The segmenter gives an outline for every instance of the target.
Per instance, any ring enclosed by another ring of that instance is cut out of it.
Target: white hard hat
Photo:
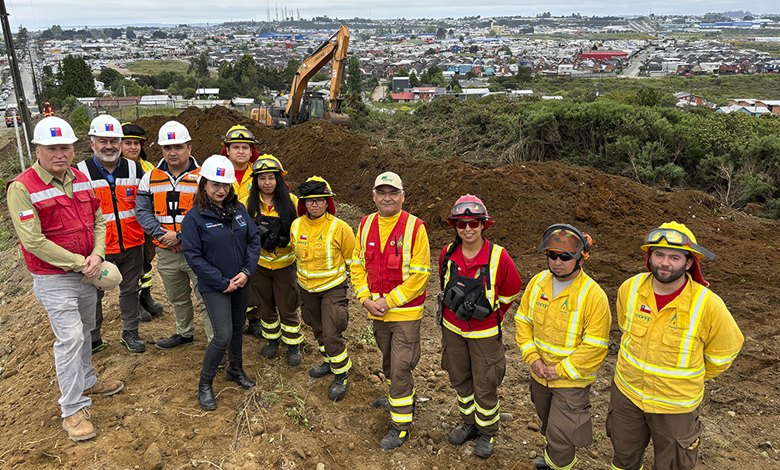
[[[88,133],[89,136],[112,137],[122,138],[124,136],[120,122],[115,118],[108,114],[104,114],[97,117],[92,120]]]
[[[234,168],[232,163],[227,157],[220,155],[212,155],[204,162],[200,169],[198,180],[200,182],[201,177],[211,181],[223,183],[233,183],[236,181]]]
[[[186,127],[182,124],[176,121],[168,121],[159,129],[158,138],[158,145],[163,146],[187,143],[191,141],[190,135]]]
[[[68,122],[58,117],[50,116],[39,121],[35,128],[32,143],[39,145],[73,144],[78,140],[72,128]]]

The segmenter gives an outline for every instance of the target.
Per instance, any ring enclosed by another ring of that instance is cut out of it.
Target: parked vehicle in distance
[[[21,118],[16,108],[7,108],[5,112],[5,121],[7,127],[12,127],[14,124],[14,115],[16,115],[17,126],[21,126]]]

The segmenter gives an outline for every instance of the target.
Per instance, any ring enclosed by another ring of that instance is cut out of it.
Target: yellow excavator
[[[338,31],[301,63],[294,76],[288,101],[286,106],[272,106],[251,109],[251,118],[257,120],[270,127],[279,128],[300,124],[309,120],[316,120],[323,119],[335,124],[349,128],[351,124],[350,116],[341,111],[341,104],[343,100],[340,96],[340,89],[344,75],[349,37],[349,31],[347,26],[341,25]],[[330,97],[327,101],[319,94],[306,91],[309,80],[330,60],[333,60],[331,78]]]

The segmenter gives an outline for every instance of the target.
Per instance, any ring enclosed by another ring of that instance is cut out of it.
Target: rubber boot
[[[142,307],[151,314],[155,315],[163,313],[164,309],[163,305],[155,301],[151,296],[150,287],[145,287],[140,290],[140,298],[139,298],[141,307]]]
[[[240,386],[245,389],[249,389],[257,385],[255,382],[249,379],[249,378],[245,373],[242,367],[242,362],[231,362],[228,366],[226,372],[226,382],[235,381]]]
[[[297,344],[293,345],[289,345],[287,352],[287,364],[291,366],[297,366],[301,364],[300,345]]]
[[[211,411],[216,409],[216,399],[213,390],[213,380],[207,380],[201,377],[198,386],[198,399],[202,410],[207,411]]]
[[[260,319],[250,319],[248,322],[248,328],[247,332],[252,335],[259,339],[263,338],[262,337],[262,323]]]
[[[279,348],[280,343],[279,339],[270,340],[262,349],[261,352],[262,356],[268,359],[271,359],[275,357]]]

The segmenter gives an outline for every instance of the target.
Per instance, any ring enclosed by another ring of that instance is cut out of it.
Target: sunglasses
[[[482,222],[481,220],[474,220],[467,222],[463,222],[459,221],[455,223],[458,229],[465,229],[467,225],[468,226],[473,229],[475,229],[479,228]]]
[[[555,252],[547,252],[547,257],[552,260],[557,260],[559,259],[564,262],[570,261],[574,259],[575,258],[571,255],[567,253]]]

